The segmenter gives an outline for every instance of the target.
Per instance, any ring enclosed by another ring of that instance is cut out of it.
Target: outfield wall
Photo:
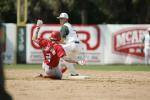
[[[144,63],[144,55],[142,51],[141,53],[141,48],[143,48],[142,41],[143,36],[147,33],[146,30],[150,25],[130,25],[124,24],[126,25],[109,24],[105,24],[107,25],[74,25],[75,30],[76,30],[79,37],[83,44],[82,44],[84,49],[79,57],[80,58],[84,58],[87,60],[88,64],[114,64],[118,63],[127,64],[140,63]],[[41,63],[43,58],[42,55],[41,50],[35,45],[31,39],[31,38],[34,32],[35,34],[36,28],[34,24],[27,24],[25,28],[21,27],[19,34],[21,33],[23,35],[16,36],[20,38],[17,41],[22,37],[22,41],[16,43],[20,46],[17,46],[17,58],[22,59],[24,59],[18,62],[25,63],[31,63],[29,64],[36,63]],[[44,24],[41,28],[40,33],[39,31],[39,36],[44,38],[48,38],[48,34],[52,31],[58,31],[60,30],[60,26],[56,24]],[[12,25],[12,29],[14,29],[15,31],[15,26]],[[22,51],[20,53],[19,47],[20,47]],[[15,32],[14,30],[14,36],[16,33]],[[9,27],[8,30],[10,30]],[[10,31],[13,32],[12,30]],[[9,40],[8,38],[7,41]]]
[[[12,24],[11,23],[7,24],[4,24],[5,39],[5,42],[3,47],[5,48],[4,51],[3,55],[5,56],[3,56],[4,62],[5,63],[10,64],[15,63],[16,59],[16,32],[17,34],[16,29],[16,24]]]
[[[87,62],[91,63],[92,64],[98,64],[103,63],[103,50],[104,49],[100,48],[100,30],[98,26],[93,25],[89,25],[83,26],[75,25],[74,27],[77,32],[80,39],[83,43],[84,51],[81,52],[81,54],[80,59],[82,57],[86,58]],[[26,59],[27,63],[41,63],[42,59],[42,54],[40,48],[35,45],[31,39],[31,38],[34,32],[35,34],[36,28],[33,24],[28,24],[27,27],[27,33],[26,37],[27,41],[26,47],[28,48],[26,50],[27,54]],[[39,35],[40,36],[44,38],[48,38],[49,35],[48,34],[52,31],[58,31],[60,30],[60,26],[58,25],[43,25],[40,30]]]

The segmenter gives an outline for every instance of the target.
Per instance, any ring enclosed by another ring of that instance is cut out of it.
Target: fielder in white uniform
[[[66,59],[75,60],[77,60],[77,56],[78,56],[81,50],[81,44],[80,40],[79,40],[77,35],[76,32],[72,26],[68,21],[69,17],[67,13],[61,13],[59,17],[56,17],[59,19],[60,23],[62,26],[60,30],[60,32],[62,40],[62,45],[66,53]],[[63,60],[60,64],[65,64],[63,65],[67,66],[68,69],[72,77],[73,76],[77,76],[79,75],[76,71],[74,67],[74,64],[72,63],[67,62]],[[84,63],[82,61],[79,61],[78,60],[79,64],[83,65],[80,63]]]
[[[145,60],[145,64],[149,64],[150,56],[150,28],[148,28],[147,31],[148,33],[144,35],[143,41],[144,45],[144,50]]]

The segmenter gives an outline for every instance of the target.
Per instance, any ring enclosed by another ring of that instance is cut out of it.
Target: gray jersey
[[[65,37],[65,43],[76,42],[74,41],[79,41],[78,37],[76,32],[70,23],[65,23],[63,27],[62,25],[61,31],[61,35],[64,39]]]

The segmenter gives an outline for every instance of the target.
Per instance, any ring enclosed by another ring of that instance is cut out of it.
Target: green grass
[[[139,64],[129,65],[117,64],[115,65],[91,65],[81,66],[77,66],[76,65],[77,69],[90,70],[106,71],[150,71],[150,65],[148,66]],[[4,67],[6,69],[41,69],[41,64],[9,64],[11,65],[5,64]]]
[[[150,71],[150,66],[143,65],[139,65],[133,64],[135,65],[129,65],[118,64],[114,65],[96,65],[92,66],[88,65],[84,67],[80,66],[79,67],[80,69],[84,69],[87,70],[85,69],[91,70],[106,71]]]

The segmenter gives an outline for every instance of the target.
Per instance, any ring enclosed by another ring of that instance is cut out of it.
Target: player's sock
[[[61,71],[62,73],[66,72],[67,68],[68,67],[63,66],[61,69]]]
[[[74,66],[74,64],[72,63],[67,62],[63,60],[63,62],[60,62],[60,65],[63,67],[62,65],[66,66],[69,71],[70,75],[77,75],[78,74],[75,69]]]
[[[68,63],[67,66],[68,69],[71,75],[75,75],[78,74],[75,69],[73,64],[72,63]]]

